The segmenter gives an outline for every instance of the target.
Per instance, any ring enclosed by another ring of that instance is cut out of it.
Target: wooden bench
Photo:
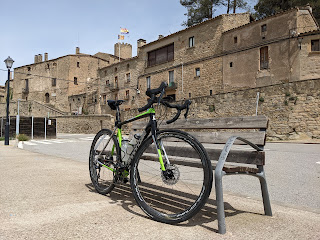
[[[165,123],[157,127],[161,129],[179,129],[188,132],[197,138],[202,144],[225,144],[223,150],[206,147],[206,150],[211,160],[214,171],[216,198],[217,203],[218,225],[218,231],[222,234],[226,233],[225,216],[223,197],[222,177],[225,175],[238,174],[245,174],[258,177],[260,181],[265,214],[272,217],[272,213],[264,170],[265,160],[265,153],[263,149],[265,145],[266,135],[266,130],[268,126],[268,119],[264,116],[246,116],[242,117],[231,117],[207,119],[196,119],[180,120],[168,125]],[[244,150],[230,150],[234,144],[246,144],[252,147],[252,151]],[[139,130],[145,127],[145,123],[136,122],[132,126],[133,131]],[[180,157],[187,154],[185,150],[181,151],[178,150],[174,152]],[[190,166],[196,167],[194,164]]]

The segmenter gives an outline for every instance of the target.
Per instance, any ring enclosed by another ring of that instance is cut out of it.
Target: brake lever
[[[187,103],[187,107],[186,111],[184,115],[185,119],[187,119],[188,114],[189,110],[189,106],[190,106],[192,102],[191,102],[189,99]]]
[[[161,94],[158,99],[158,105],[160,105],[161,100],[165,92],[165,88],[163,88],[161,92]]]

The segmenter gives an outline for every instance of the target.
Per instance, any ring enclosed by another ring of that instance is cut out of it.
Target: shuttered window
[[[170,45],[164,47],[150,52],[148,52],[148,67],[174,60],[174,44],[170,44]]]
[[[320,51],[320,40],[319,39],[317,40],[311,40],[311,51]]]
[[[267,69],[269,68],[269,61],[268,50],[268,46],[260,48],[260,70]]]

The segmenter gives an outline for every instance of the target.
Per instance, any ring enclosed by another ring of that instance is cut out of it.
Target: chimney
[[[164,36],[163,35],[159,35],[158,38],[158,40],[164,38]]]
[[[76,47],[76,54],[80,54],[80,48],[78,47]]]
[[[142,39],[138,39],[140,40],[137,40],[137,55],[139,55],[140,48],[145,45],[146,45],[146,40]]]
[[[38,63],[38,55],[35,55],[34,58],[34,63]]]
[[[48,53],[44,53],[44,61],[48,61]]]
[[[306,6],[311,13],[312,13],[312,8],[309,3],[306,5]]]
[[[42,54],[38,54],[38,62],[42,62]]]

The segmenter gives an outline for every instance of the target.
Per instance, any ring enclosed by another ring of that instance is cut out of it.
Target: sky
[[[4,85],[7,78],[7,70],[4,61],[9,55],[14,61],[13,68],[34,63],[34,55],[48,53],[49,60],[70,54],[75,54],[76,47],[80,47],[80,52],[93,55],[98,52],[103,52],[114,54],[114,45],[118,40],[120,27],[129,29],[129,33],[123,42],[132,44],[132,54],[136,57],[137,40],[141,38],[149,43],[157,39],[160,34],[166,36],[183,29],[182,22],[186,20],[187,9],[181,5],[179,0],[89,0],[19,0],[0,0],[0,21],[1,25],[0,50],[0,85]],[[215,12],[215,16],[226,13],[226,7],[221,7]],[[249,0],[250,5],[254,6],[258,0]]]

